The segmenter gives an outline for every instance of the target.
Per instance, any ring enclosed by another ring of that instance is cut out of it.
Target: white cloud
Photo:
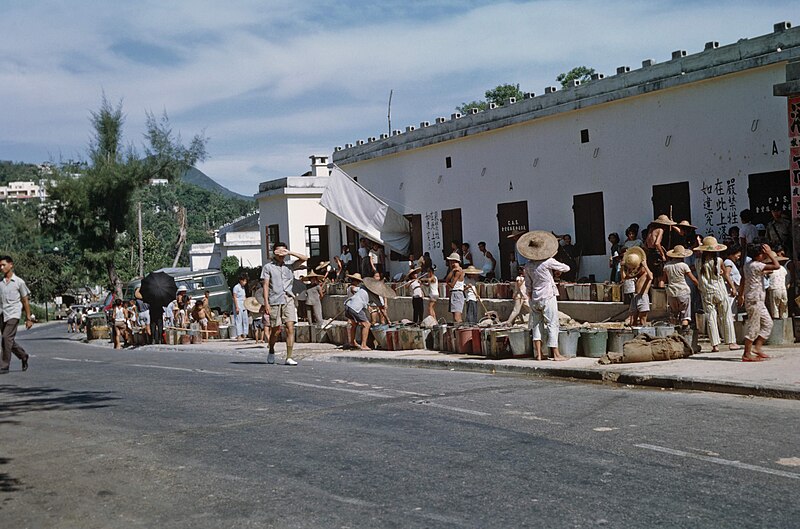
[[[374,9],[359,9],[361,3],[249,1],[225,2],[62,2],[53,0],[23,3],[2,10],[7,26],[0,39],[0,84],[0,145],[41,144],[42,159],[55,150],[83,152],[89,135],[88,111],[98,107],[101,89],[113,100],[123,97],[128,118],[128,139],[138,143],[146,110],[167,110],[185,137],[205,127],[211,138],[211,161],[205,165],[211,177],[231,183],[241,193],[265,179],[304,171],[308,155],[385,131],[387,95],[394,88],[393,116],[395,128],[449,114],[457,104],[481,97],[484,90],[502,82],[519,82],[523,89],[540,93],[561,72],[584,63],[610,75],[623,63],[636,68],[644,58],[667,60],[672,50],[700,51],[708,39],[725,43],[770,32],[773,24],[797,12],[793,3],[778,0],[765,5],[746,2],[644,2],[584,0],[493,3],[471,8],[454,1],[379,5]],[[113,50],[120,39],[163,49],[176,60],[136,62],[133,47],[128,54]],[[0,150],[0,158],[16,158],[13,151]]]

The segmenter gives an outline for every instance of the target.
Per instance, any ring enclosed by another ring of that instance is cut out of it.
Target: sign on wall
[[[702,185],[703,222],[699,224],[701,234],[708,235],[713,235],[720,239],[725,238],[730,227],[738,224],[738,214],[736,178],[732,177],[728,179],[717,178],[709,181],[703,180]]]
[[[441,224],[439,215],[439,211],[433,211],[424,213],[425,235],[425,245],[426,251],[431,252],[435,250],[440,250],[442,247]]]
[[[800,96],[796,96],[788,98],[788,122],[790,153],[790,181],[791,189],[792,217],[796,227],[800,220]]]

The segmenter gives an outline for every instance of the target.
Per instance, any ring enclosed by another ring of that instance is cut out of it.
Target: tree
[[[502,106],[509,98],[515,98],[520,101],[524,96],[520,88],[519,84],[501,84],[485,92],[485,100],[477,101],[473,101],[469,103],[463,103],[455,109],[460,113],[467,114],[470,108],[477,108],[482,111],[487,109],[490,103],[494,103],[498,106]]]
[[[78,177],[63,171],[58,172],[48,190],[54,205],[47,229],[54,231],[67,231],[73,234],[82,251],[81,260],[83,265],[92,270],[106,273],[109,286],[118,296],[122,296],[122,282],[117,270],[115,255],[120,239],[131,223],[134,196],[154,178],[176,180],[197,162],[205,159],[207,139],[201,134],[193,137],[188,147],[183,145],[180,135],[173,134],[166,111],[158,120],[150,111],[146,113],[146,142],[141,155],[132,144],[123,145],[123,128],[125,120],[121,102],[114,107],[103,94],[100,110],[91,113],[93,135],[88,153],[89,159],[84,172]]]
[[[595,73],[595,69],[584,66],[578,66],[573,68],[568,72],[559,74],[556,79],[561,84],[563,88],[569,87],[574,79],[584,83],[591,80],[591,76]]]

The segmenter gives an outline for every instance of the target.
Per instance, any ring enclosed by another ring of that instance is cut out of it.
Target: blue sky
[[[505,2],[439,0],[362,2],[315,0],[288,2],[265,0],[234,1],[0,0],[4,30],[0,35],[0,159],[32,162],[84,158],[90,135],[89,112],[98,108],[103,90],[112,102],[122,99],[127,118],[126,140],[140,145],[146,110],[167,111],[174,127],[186,138],[205,129],[210,159],[198,167],[227,188],[245,194],[255,194],[260,181],[307,172],[310,154],[330,154],[334,147],[386,132],[388,91],[393,90],[392,124],[395,129],[449,115],[457,104],[481,98],[485,90],[502,83],[519,83],[524,91],[542,93],[545,86],[555,85],[555,76],[577,65],[588,65],[610,76],[620,64],[637,68],[643,59],[668,60],[673,50],[701,51],[705,42],[716,39],[722,45],[771,32],[773,24],[797,14],[796,2],[777,0],[768,2],[644,1],[600,0]]]

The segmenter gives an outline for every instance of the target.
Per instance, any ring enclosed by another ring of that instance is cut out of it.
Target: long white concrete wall
[[[786,100],[772,96],[772,85],[784,81],[784,64],[780,63],[730,75],[542,118],[476,135],[341,166],[365,186],[403,213],[423,214],[423,242],[427,241],[426,213],[461,207],[464,240],[475,246],[482,239],[496,253],[498,239],[497,204],[527,199],[530,228],[575,234],[572,206],[573,195],[603,191],[606,232],[622,232],[633,221],[645,227],[653,217],[652,185],[690,181],[691,217],[702,233],[720,235],[731,219],[719,226],[718,198],[724,195],[725,207],[737,212],[748,207],[748,174],[788,170]],[[596,274],[599,280],[608,277],[607,256],[584,257],[581,274]],[[441,252],[424,245],[439,266],[443,266]],[[580,130],[589,129],[590,142],[581,144]],[[712,219],[707,221],[708,197],[712,200]],[[452,159],[452,169],[445,168],[446,156]]]

